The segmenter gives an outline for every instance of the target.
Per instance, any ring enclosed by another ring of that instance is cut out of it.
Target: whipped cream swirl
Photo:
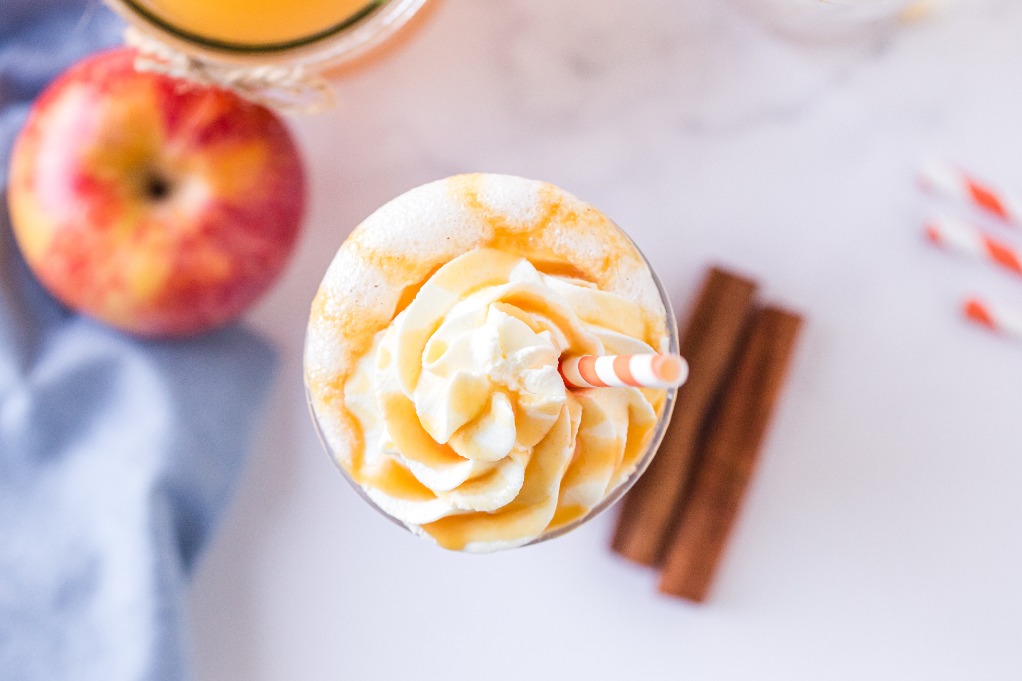
[[[643,340],[647,322],[640,307],[622,296],[600,290],[585,280],[543,273],[523,257],[490,248],[478,248],[462,254],[439,268],[421,287],[408,305],[374,339],[371,348],[359,361],[344,388],[344,401],[362,431],[365,452],[341,463],[379,508],[450,550],[485,551],[519,546],[585,515],[628,478],[641,458],[656,422],[664,391],[631,388],[567,389],[557,369],[561,355],[651,352]]]

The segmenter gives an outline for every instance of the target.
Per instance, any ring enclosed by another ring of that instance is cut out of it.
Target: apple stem
[[[146,179],[145,190],[146,194],[150,199],[158,201],[164,199],[169,195],[171,187],[170,183],[163,176],[153,173]]]

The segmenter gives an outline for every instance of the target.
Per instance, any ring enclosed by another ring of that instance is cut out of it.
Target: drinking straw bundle
[[[976,178],[969,173],[953,165],[937,161],[932,161],[923,165],[919,173],[920,184],[926,190],[956,201],[994,218],[1005,227],[1022,229],[1022,201],[1017,197]],[[1022,247],[1013,245],[1004,237],[991,235],[977,224],[945,215],[936,215],[925,222],[925,233],[930,242],[950,252],[976,259],[1022,277]],[[962,308],[967,319],[1004,335],[1022,340],[1022,310],[1009,305],[987,301],[980,297],[971,297],[964,302]]]

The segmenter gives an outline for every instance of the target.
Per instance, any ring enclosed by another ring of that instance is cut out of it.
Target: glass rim
[[[585,514],[566,524],[549,531],[545,531],[529,541],[513,548],[522,548],[535,545],[567,534],[603,513],[624,496],[649,467],[663,440],[673,415],[678,387],[667,388],[662,410],[658,417],[644,452],[637,462],[635,468],[627,478]],[[363,487],[357,483],[343,466],[328,442],[320,424],[311,393],[302,373],[307,407],[320,444],[349,485],[376,511],[385,518],[411,534],[422,537],[423,535],[379,506],[369,495]],[[679,353],[680,345],[678,326],[672,305],[663,282],[646,256],[626,231],[614,222],[615,227],[626,237],[642,258],[656,288],[665,311],[665,319],[667,342],[666,352]],[[472,553],[463,550],[458,553]]]
[[[292,40],[261,43],[235,42],[208,37],[179,27],[143,6],[139,0],[103,0],[106,4],[132,27],[180,51],[209,60],[234,62],[253,65],[290,60],[305,66],[314,65],[322,68],[360,56],[388,38],[403,26],[428,0],[368,0],[365,7],[340,22],[329,27]]]

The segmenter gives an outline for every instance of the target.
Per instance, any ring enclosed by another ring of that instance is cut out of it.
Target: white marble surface
[[[1014,0],[960,0],[929,19],[874,38],[800,44],[772,35],[724,0],[610,0],[488,3],[446,0],[402,51],[338,83],[342,104],[330,115],[295,121],[312,173],[312,210],[301,246],[284,280],[248,318],[282,350],[278,382],[235,503],[198,574],[191,597],[197,676],[201,681],[307,679],[644,679],[1013,680],[1022,678],[1022,417],[1022,347],[963,323],[957,309],[963,295],[977,291],[1022,305],[1022,281],[936,251],[921,240],[920,224],[930,202],[913,185],[913,168],[924,155],[943,154],[1022,192],[1018,126],[1022,116],[1022,4]],[[353,226],[382,202],[421,182],[470,169],[507,172],[551,180],[594,202],[630,232],[658,268],[680,311],[685,309],[707,264],[720,261],[763,279],[766,294],[807,314],[808,330],[710,604],[699,607],[656,595],[654,574],[617,559],[607,550],[613,512],[557,542],[488,557],[448,554],[402,532],[363,503],[320,450],[303,404],[299,363],[307,305],[333,252]]]

